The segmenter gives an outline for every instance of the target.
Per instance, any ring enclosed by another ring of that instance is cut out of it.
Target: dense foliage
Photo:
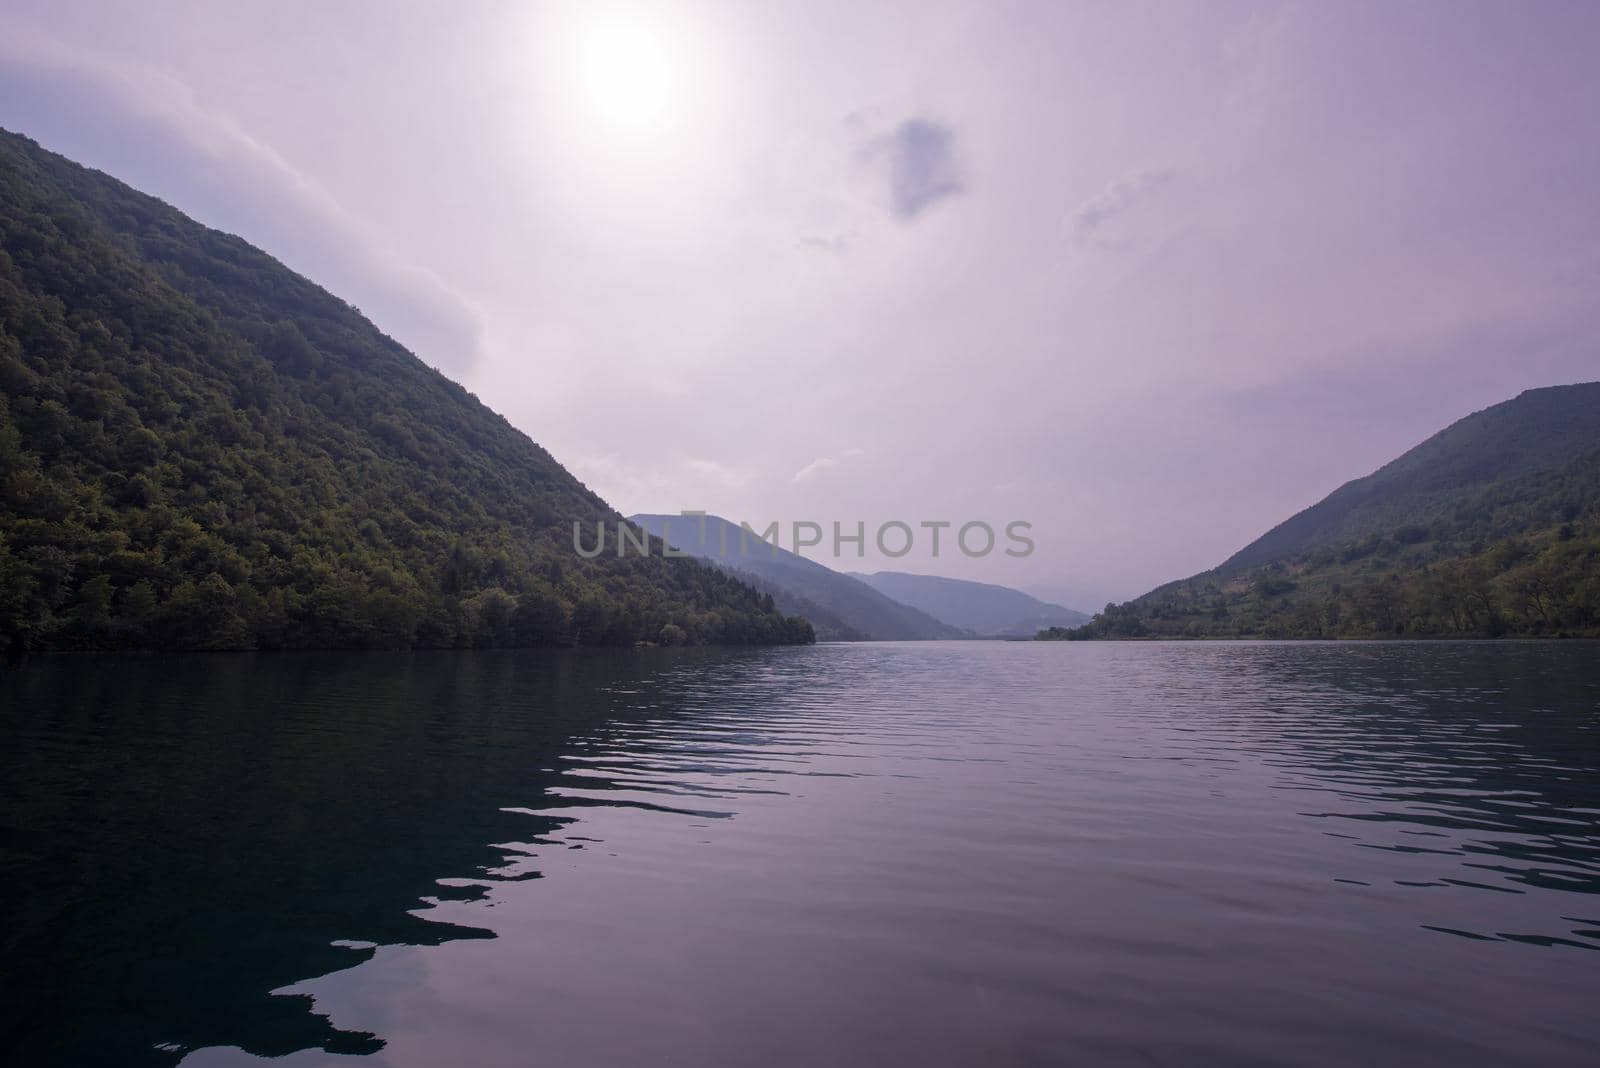
[[[1535,390],[1460,421],[1377,472],[1350,484],[1271,531],[1213,571],[1164,586],[1124,605],[1110,605],[1090,623],[1076,629],[1052,628],[1039,636],[1054,639],[1196,637],[1600,636],[1600,382]]]
[[[695,560],[616,554],[616,514],[522,433],[379,331],[355,310],[236,237],[207,229],[154,199],[0,130],[0,649],[390,647],[810,641],[810,625],[776,613],[771,598]],[[610,549],[591,561],[573,551],[572,523],[583,522],[586,547],[603,519]]]

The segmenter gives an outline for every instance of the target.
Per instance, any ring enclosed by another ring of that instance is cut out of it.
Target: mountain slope
[[[1263,535],[1212,571],[1164,586],[1122,606],[1110,606],[1085,628],[1049,631],[1048,637],[1274,637],[1548,635],[1600,633],[1600,382],[1532,390],[1459,421],[1370,475],[1353,481]]]
[[[920,610],[943,622],[981,637],[1025,637],[1051,626],[1074,626],[1087,622],[1090,617],[1086,614],[1040,600],[1020,591],[999,585],[892,571],[880,571],[873,573],[854,573],[855,577],[895,600]]]
[[[1444,539],[1455,542],[1504,537],[1519,532],[1528,522],[1572,517],[1528,515],[1522,507],[1545,479],[1600,450],[1600,382],[1526,391],[1514,399],[1463,418],[1370,475],[1345,484],[1322,501],[1287,520],[1235,554],[1221,566],[1225,569],[1267,562],[1324,547],[1399,534],[1414,541]]]
[[[798,616],[811,624],[817,641],[831,642],[872,640],[870,635],[847,622],[836,613],[825,608],[811,599],[754,572],[727,566],[728,573],[751,586],[760,593],[771,597],[778,612],[786,616]]]
[[[772,592],[777,603],[805,615],[804,605],[822,609],[824,616],[806,616],[821,634],[832,634],[835,640],[923,640],[967,637],[971,636],[918,610],[891,599],[855,577],[839,573],[795,553],[763,543],[754,534],[743,534],[739,526],[712,515],[703,518],[656,514],[631,516],[631,520],[658,537],[665,531],[669,543],[686,552],[711,561],[733,573],[750,576]]]
[[[0,130],[0,648],[209,648],[630,643],[642,639],[737,642],[806,639],[810,627],[782,618],[753,590],[693,561],[614,555],[585,560],[572,549],[572,523],[608,522],[614,544],[616,514],[521,432],[380,332],[352,308],[239,239],[207,229],[153,198]]]

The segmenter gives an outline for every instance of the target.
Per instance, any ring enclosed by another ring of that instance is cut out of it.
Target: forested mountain
[[[631,520],[658,537],[665,531],[670,545],[710,561],[769,590],[780,608],[806,616],[823,640],[921,640],[971,637],[966,633],[881,593],[857,578],[833,570],[797,554],[763,543],[754,533],[744,533],[739,526],[715,516],[697,517],[659,515],[634,515]]]
[[[614,547],[617,515],[525,435],[376,329],[359,312],[240,239],[208,229],[155,199],[0,130],[0,649],[369,647],[804,641],[812,628],[775,612],[771,599],[697,561],[607,553],[586,561],[573,550],[572,524],[605,521]]]
[[[895,600],[920,610],[943,622],[979,637],[1031,637],[1042,628],[1054,626],[1076,626],[1091,619],[1087,614],[1040,600],[1018,590],[993,584],[893,571],[880,571],[873,573],[855,573],[855,577]]]
[[[1053,629],[1041,637],[1263,637],[1600,635],[1600,382],[1531,390],[1457,422],[1371,475],[1355,480],[1268,532],[1212,571],[1167,585],[1124,605],[1109,605],[1091,624],[1075,630]]]

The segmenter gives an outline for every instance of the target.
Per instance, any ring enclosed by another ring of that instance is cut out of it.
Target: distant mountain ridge
[[[1127,604],[1110,606],[1082,629],[1052,629],[1045,637],[1269,637],[1577,635],[1600,634],[1600,382],[1535,389],[1461,419],[1368,476],[1354,480],[1260,536],[1213,570],[1160,587]]]
[[[604,554],[585,560],[572,548],[572,525],[604,523],[614,547],[618,515],[528,437],[385,335],[350,306],[238,238],[208,229],[160,201],[39,147],[25,137],[0,130],[0,649],[134,649],[361,648],[806,641],[812,627],[781,615],[756,590],[694,560]]]
[[[1088,614],[1043,601],[1021,591],[995,584],[893,571],[879,571],[872,573],[851,573],[857,578],[897,601],[923,611],[945,623],[980,637],[1031,637],[1041,629],[1053,626],[1075,626],[1090,621]]]
[[[760,540],[758,536],[723,518],[641,513],[629,518],[655,536],[682,550],[712,562],[770,592],[781,611],[805,616],[814,626],[820,640],[926,640],[971,637],[967,633],[917,609],[892,599],[861,580]]]

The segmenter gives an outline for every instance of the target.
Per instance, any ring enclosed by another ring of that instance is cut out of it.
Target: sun
[[[580,99],[595,120],[623,131],[644,132],[658,130],[673,121],[680,97],[683,74],[681,55],[662,20],[640,11],[597,13],[581,27],[574,57]]]

